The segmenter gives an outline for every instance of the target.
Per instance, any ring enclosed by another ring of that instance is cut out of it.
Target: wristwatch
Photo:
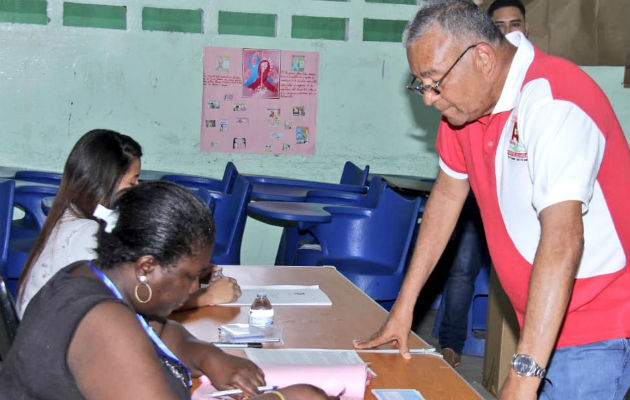
[[[513,354],[511,361],[511,367],[518,375],[523,376],[531,377],[544,378],[546,371],[544,368],[540,367],[532,357],[526,354]]]

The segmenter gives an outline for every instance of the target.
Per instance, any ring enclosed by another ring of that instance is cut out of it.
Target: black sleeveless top
[[[87,312],[100,303],[106,301],[120,302],[99,279],[69,274],[75,267],[87,265],[87,261],[79,261],[68,266],[61,270],[50,279],[30,302],[20,323],[17,335],[6,358],[2,363],[0,371],[0,400],[60,399],[67,400],[84,399],[67,364],[67,352],[75,330]],[[190,393],[176,370],[162,360],[163,375],[180,399],[190,400]]]

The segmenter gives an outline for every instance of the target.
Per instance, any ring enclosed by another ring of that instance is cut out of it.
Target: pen
[[[218,397],[241,394],[243,390],[239,389],[231,389],[229,390],[217,391],[210,394],[208,395],[213,398]],[[260,386],[256,388],[261,392],[278,389],[278,386]]]
[[[262,343],[258,342],[213,342],[214,345],[221,348],[261,348],[263,347]]]
[[[359,353],[398,353],[401,351],[398,349],[367,349],[363,350],[355,350]],[[428,348],[413,349],[409,349],[409,354],[432,354],[436,353],[436,349],[433,347],[426,347]]]

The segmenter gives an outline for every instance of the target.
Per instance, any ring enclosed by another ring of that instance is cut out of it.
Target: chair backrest
[[[22,170],[16,172],[14,176],[15,180],[21,180],[38,183],[54,185],[59,186],[62,178],[62,174],[61,173],[42,171]]]
[[[15,182],[11,180],[0,181],[0,271],[4,270],[4,266],[7,262],[11,226],[13,215],[14,192],[15,188]]]
[[[418,198],[412,199],[404,198],[385,184],[376,206],[364,217],[358,217],[352,214],[345,214],[334,212],[331,223],[313,225],[310,230],[322,245],[323,257],[330,258],[346,257],[367,259],[390,265],[392,273],[401,273],[405,267],[407,253],[418,219],[418,211],[422,200]]]
[[[369,172],[369,165],[366,165],[364,169],[359,168],[359,167],[350,161],[346,161],[344,165],[343,172],[340,180],[340,184],[344,184],[357,185],[363,186],[367,185]]]
[[[162,180],[170,181],[178,184],[182,186],[194,189],[198,188],[202,188],[213,191],[218,191],[227,193],[231,192],[234,181],[238,174],[234,165],[232,162],[227,162],[224,172],[222,180],[219,180],[200,176],[176,174],[166,174],[161,177]]]
[[[25,218],[31,218],[35,224],[34,229],[41,230],[46,217],[42,203],[42,200],[47,197],[55,196],[59,188],[52,186],[24,185],[26,186],[19,186],[15,189],[14,200],[14,204],[23,209],[26,214]]]
[[[2,274],[0,274],[0,343],[0,360],[4,360],[13,341],[16,335],[19,323],[19,319],[13,297],[9,292],[5,284]]]
[[[310,251],[298,250],[297,263],[301,265],[335,265],[339,271],[351,280],[371,297],[378,301],[389,301],[395,299],[405,274],[409,251],[417,224],[419,208],[424,199],[418,198],[407,198],[397,193],[389,187],[385,186],[375,208],[359,208],[335,206],[325,208],[332,214],[332,222],[308,225],[305,230],[313,236],[321,247],[321,251]],[[371,185],[378,183],[373,179]]]
[[[237,176],[234,181],[231,193],[212,193],[214,200],[214,217],[216,226],[215,247],[212,258],[212,262],[216,264],[235,265],[240,264],[240,249],[247,216],[247,207],[251,192],[251,185],[247,179],[236,172]]]

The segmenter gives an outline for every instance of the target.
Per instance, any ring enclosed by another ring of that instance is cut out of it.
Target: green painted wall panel
[[[68,26],[119,29],[126,29],[126,6],[115,6],[95,4],[89,4],[65,2],[63,6],[63,25]]]
[[[276,37],[276,14],[270,14],[244,13],[238,12],[219,11],[218,26],[218,34],[246,35],[251,36]]]
[[[48,23],[47,12],[47,4],[46,0],[33,0],[29,1],[19,0],[0,0],[0,22],[22,23],[35,24],[40,24],[44,25]]]
[[[144,7],[142,11],[142,30],[168,31],[177,32],[202,33],[202,10],[167,9],[163,8]]]
[[[366,3],[382,3],[395,4],[414,5],[416,4],[416,0],[365,0]]]
[[[296,16],[292,16],[291,37],[303,39],[318,39],[341,40],[347,40],[347,19],[341,18],[318,17],[308,16]]]
[[[391,20],[369,19],[364,19],[363,26],[363,41],[372,41],[391,42],[400,43],[402,39],[402,33],[406,27],[407,21],[405,20]]]

